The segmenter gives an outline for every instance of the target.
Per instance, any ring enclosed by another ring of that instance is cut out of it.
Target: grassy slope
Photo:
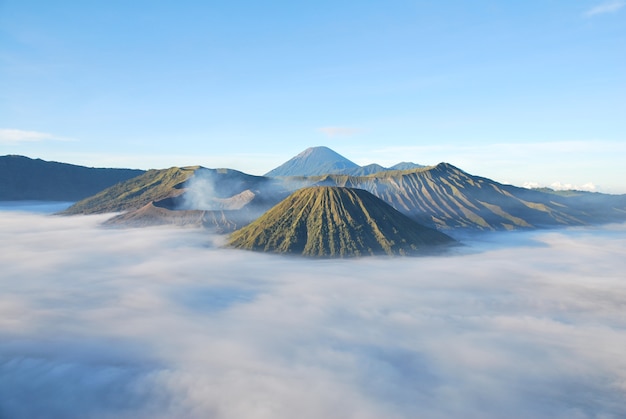
[[[319,257],[341,257],[380,254],[399,255],[418,253],[434,246],[454,242],[451,238],[441,233],[418,224],[366,191],[355,189],[331,187],[314,187],[298,190],[251,224],[233,233],[229,243],[233,247],[245,249],[297,254]]]
[[[200,167],[195,166],[180,168],[176,167],[160,170],[150,170],[142,175],[111,187],[93,196],[78,202],[62,213],[67,215],[80,214],[91,214],[122,211],[133,208],[140,208],[151,202],[174,196],[183,191],[179,187]]]

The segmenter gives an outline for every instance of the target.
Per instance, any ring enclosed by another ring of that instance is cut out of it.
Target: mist
[[[235,172],[235,175],[228,176],[229,169],[211,169],[201,168],[195,171],[194,176],[187,180],[185,186],[186,190],[178,204],[178,209],[193,210],[221,210],[226,209],[237,210],[242,208],[254,198],[254,193],[247,189],[250,185],[250,179],[255,177],[241,173]]]
[[[295,418],[616,418],[626,416],[626,280],[626,225],[521,233],[501,233],[479,236],[450,256],[409,258],[366,258],[351,260],[309,260],[220,248],[224,238],[201,230],[168,228],[106,229],[99,226],[108,216],[61,217],[19,212],[1,212],[0,221],[0,418]]]

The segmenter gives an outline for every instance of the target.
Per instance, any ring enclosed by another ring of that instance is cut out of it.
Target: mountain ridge
[[[144,170],[109,168],[96,168],[31,158],[19,155],[6,155],[0,157],[0,201],[19,200],[64,201],[77,201],[93,195],[104,189],[133,178],[144,173]]]

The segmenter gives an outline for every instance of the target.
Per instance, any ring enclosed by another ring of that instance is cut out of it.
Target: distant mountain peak
[[[315,147],[310,147],[306,149],[302,152],[297,155],[301,157],[306,157],[317,154],[325,153],[333,156],[333,157],[337,156],[341,158],[344,158],[333,150],[328,147],[324,146],[313,146]]]
[[[274,177],[305,176],[303,177],[338,174],[356,176],[365,176],[392,170],[411,170],[425,167],[418,164],[407,162],[399,163],[389,168],[387,168],[375,163],[369,164],[365,166],[360,166],[329,148],[325,146],[318,146],[308,148],[278,167],[265,174],[265,176]]]
[[[321,146],[308,148],[283,164],[264,175],[269,177],[290,176],[313,176],[327,174],[339,174],[351,169],[359,169],[358,165],[327,147]]]

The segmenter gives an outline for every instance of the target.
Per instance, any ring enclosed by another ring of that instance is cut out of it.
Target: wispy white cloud
[[[321,127],[317,129],[320,132],[331,138],[340,137],[347,137],[352,136],[362,131],[360,129],[351,127],[331,126],[327,127]]]
[[[550,418],[625,417],[626,360],[617,348],[626,347],[625,288],[622,274],[626,268],[626,226],[537,233],[492,234],[445,258],[390,259],[377,258],[348,261],[310,261],[216,248],[207,232],[164,228],[112,230],[97,227],[103,217],[50,217],[9,212],[0,217],[0,383],[0,406],[5,417],[246,418],[487,418],[515,417]]]
[[[71,139],[54,135],[49,133],[16,129],[0,129],[0,144],[9,145],[13,145],[22,143],[46,141],[74,141]]]
[[[626,5],[626,1],[620,0],[616,0],[618,1],[613,1],[602,3],[584,12],[584,17],[592,17],[598,15],[610,13],[614,13],[621,9]]]
[[[554,190],[560,191],[565,190],[572,190],[592,192],[598,192],[598,187],[592,182],[588,182],[581,185],[569,183],[563,183],[559,181],[553,182],[548,185],[537,182],[531,181],[527,181],[529,182],[524,182],[522,186],[530,189],[535,188],[548,187]]]
[[[598,191],[596,185],[591,182],[588,182],[584,184],[580,185],[573,184],[569,183],[564,183],[557,181],[550,184],[550,188],[557,190],[577,190],[594,192]]]

